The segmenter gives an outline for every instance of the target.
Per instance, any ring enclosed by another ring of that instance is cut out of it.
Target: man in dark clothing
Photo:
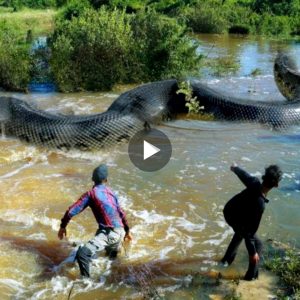
[[[234,165],[230,168],[238,177],[246,187],[243,191],[236,195],[230,200],[226,204],[223,211],[226,222],[231,226],[234,231],[234,235],[221,262],[230,265],[234,260],[239,246],[244,238],[249,257],[249,264],[248,269],[244,277],[245,280],[252,280],[258,278],[258,264],[262,249],[262,243],[256,234],[265,208],[265,203],[270,201],[266,198],[267,194],[272,188],[277,187],[282,176],[282,172],[277,165],[271,165],[265,169],[265,173],[262,177],[262,183],[257,178],[250,175],[245,171]]]
[[[109,254],[115,256],[123,239],[128,240],[132,240],[125,214],[119,205],[116,195],[106,186],[108,173],[107,166],[102,164],[93,171],[92,180],[94,181],[94,185],[92,189],[81,196],[66,212],[62,219],[58,235],[59,239],[62,239],[66,234],[66,227],[71,218],[83,211],[83,210],[89,206],[92,210],[99,227],[94,238],[92,239],[84,245],[79,247],[76,255],[76,259],[79,265],[81,276],[90,277],[89,266],[91,259],[97,252],[105,250]]]

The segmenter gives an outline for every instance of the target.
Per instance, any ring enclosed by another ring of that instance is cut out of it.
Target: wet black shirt
[[[255,246],[253,240],[254,235],[258,229],[261,219],[263,213],[265,208],[265,203],[269,201],[263,196],[262,191],[262,185],[258,178],[252,176],[245,171],[238,167],[234,167],[233,171],[239,178],[243,182],[246,187],[243,191],[236,195],[231,199],[227,202],[224,208],[224,216],[226,221],[229,225],[233,227],[234,231],[240,233],[245,238],[246,244],[248,250],[250,255],[254,255],[256,251]]]

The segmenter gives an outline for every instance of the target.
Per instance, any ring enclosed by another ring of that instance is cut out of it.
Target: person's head
[[[271,165],[265,168],[265,173],[262,177],[263,183],[263,185],[270,189],[274,187],[278,187],[279,183],[282,178],[282,172],[279,166],[275,165]]]
[[[107,182],[108,173],[108,169],[106,165],[104,164],[102,164],[100,165],[94,169],[92,176],[92,180],[93,180],[95,184],[99,184]]]

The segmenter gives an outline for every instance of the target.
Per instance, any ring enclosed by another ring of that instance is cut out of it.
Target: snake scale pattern
[[[186,111],[184,96],[178,93],[178,82],[174,80],[166,80],[142,85],[120,95],[105,112],[91,115],[76,116],[53,114],[40,110],[24,101],[10,97],[0,97],[0,118],[2,134],[15,137],[36,145],[64,149],[77,148],[83,150],[90,150],[113,145],[121,141],[130,139],[134,134],[148,126],[162,121],[165,116],[169,116]],[[275,100],[271,103],[241,99],[227,96],[196,80],[190,81],[193,93],[204,107],[204,111],[213,115],[215,119],[235,121],[252,121],[283,128],[300,123],[300,75],[293,60],[285,54],[281,53],[277,57],[274,64],[274,77],[279,90],[287,100]]]

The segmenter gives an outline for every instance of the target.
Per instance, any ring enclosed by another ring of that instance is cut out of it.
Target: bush
[[[291,24],[291,34],[294,35],[300,35],[300,13],[299,16],[295,17],[292,17]]]
[[[193,5],[196,3],[196,0],[166,0],[162,1],[156,0],[150,0],[149,3],[150,7],[161,13],[170,15],[179,10],[179,9],[183,9],[185,7]]]
[[[56,0],[7,0],[3,5],[13,7],[15,11],[16,11],[23,7],[36,8],[37,8],[56,7],[57,3],[56,4]]]
[[[227,19],[229,23],[229,33],[238,33],[242,34],[255,33],[257,25],[259,21],[259,17],[257,14],[253,13],[249,7],[239,6],[238,5],[233,9],[232,5],[226,5],[226,10],[224,7],[224,11],[226,11]]]
[[[137,11],[145,6],[145,1],[137,0],[110,0],[109,3],[111,7],[121,9],[125,9],[127,13],[132,13]]]
[[[258,26],[258,32],[261,34],[269,36],[273,35],[280,36],[286,36],[290,35],[292,31],[290,22],[290,18],[287,16],[277,16],[271,15],[267,13],[263,13],[265,14],[261,15],[261,20]]]
[[[20,42],[18,34],[14,28],[8,27],[5,23],[1,23],[0,26],[0,86],[7,90],[14,90],[25,91],[30,80],[30,65],[29,50],[29,46],[21,42]]]
[[[227,19],[226,12],[221,4],[221,1],[210,0],[208,1],[199,1],[196,5],[186,9],[184,13],[187,20],[187,24],[197,33],[222,33],[226,31],[228,27],[228,23]]]
[[[299,1],[297,0],[255,0],[253,4],[253,10],[261,14],[265,12],[272,13],[276,15],[291,15],[293,10],[297,5],[298,4],[299,6]]]
[[[137,54],[136,59],[140,71],[139,80],[145,81],[149,81],[185,76],[186,74],[199,71],[199,67],[200,57],[196,54],[197,42],[192,43],[191,39],[186,35],[186,27],[180,24],[174,19],[163,16],[152,10],[146,11],[141,11],[133,18],[132,23],[133,34]]]
[[[51,64],[56,83],[61,91],[88,90],[109,90],[117,83],[139,82],[156,80],[179,76],[188,71],[198,70],[199,57],[196,53],[196,47],[185,34],[185,27],[176,23],[176,20],[162,16],[152,11],[142,12],[129,16],[124,12],[116,10],[111,11],[102,6],[99,11],[91,10],[85,10],[80,16],[69,21],[59,21],[55,32],[53,36]]]
[[[65,20],[70,20],[74,17],[78,17],[87,9],[91,7],[89,1],[87,0],[71,0],[63,9],[58,16],[58,19]]]
[[[78,18],[73,18],[70,22],[64,23],[59,23],[57,28],[58,34],[55,34],[52,49],[52,68],[57,84],[62,91],[66,91],[82,89],[87,90],[109,90],[117,82],[121,81],[127,77],[129,63],[128,59],[134,42],[132,36],[128,19],[124,12],[117,11],[109,12],[105,8],[101,8],[98,12],[91,10],[87,10]]]

